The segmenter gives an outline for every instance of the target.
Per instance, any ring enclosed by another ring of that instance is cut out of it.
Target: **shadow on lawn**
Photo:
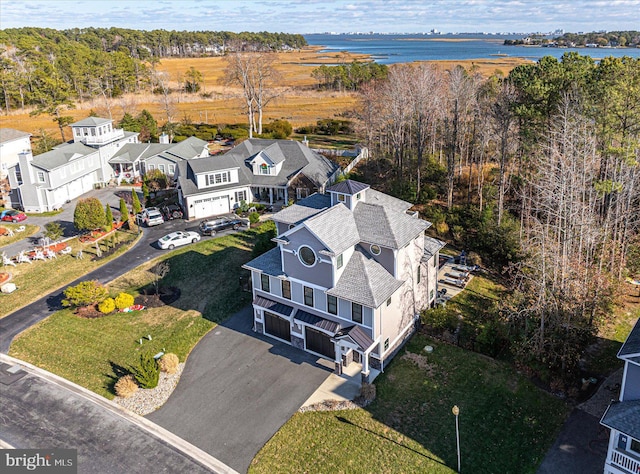
[[[109,392],[115,395],[115,385],[118,380],[122,377],[128,375],[132,371],[112,361],[108,361],[111,367],[111,373],[104,374],[106,378],[106,382],[104,388]]]
[[[336,417],[336,419],[341,422],[352,426],[368,432],[380,438],[393,443],[399,446],[415,453],[432,461],[442,465],[446,466],[448,465],[437,459],[427,455],[396,441],[390,438],[370,430],[367,428],[360,426],[345,418],[340,416]]]

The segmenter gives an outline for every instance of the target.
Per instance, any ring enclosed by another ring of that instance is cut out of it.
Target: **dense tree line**
[[[0,112],[36,106],[39,113],[50,113],[62,128],[66,124],[63,113],[65,109],[74,107],[72,102],[96,97],[113,98],[129,92],[162,89],[159,75],[154,72],[154,64],[162,58],[215,55],[238,51],[271,51],[303,47],[307,43],[302,36],[279,33],[181,32],[160,30],[144,31],[115,28],[104,29],[98,28],[59,30],[44,28],[24,27],[26,28],[0,30]],[[187,92],[198,92],[201,78],[197,70],[187,71],[184,87]]]
[[[375,159],[367,165],[368,178],[402,198],[420,203],[436,229],[459,245],[482,253],[487,264],[506,273],[511,296],[502,302],[497,333],[507,334],[512,352],[522,364],[565,374],[575,367],[589,339],[610,314],[616,287],[625,275],[637,273],[640,239],[640,59],[608,57],[597,63],[589,57],[567,52],[560,60],[550,57],[513,69],[509,76],[485,78],[459,67],[446,73],[428,64],[392,66],[387,80],[369,84],[361,89],[363,136]]]
[[[364,84],[374,80],[385,79],[388,73],[388,66],[374,62],[362,63],[354,60],[352,63],[333,66],[322,65],[312,71],[312,77],[318,81],[318,88],[323,89],[340,90],[356,90]]]
[[[532,35],[522,39],[508,39],[504,41],[504,45],[553,45],[563,47],[583,47],[587,45],[596,45],[602,47],[606,46],[615,47],[638,47],[640,44],[640,32],[636,31],[613,31],[611,32],[569,33],[553,38],[543,35]]]

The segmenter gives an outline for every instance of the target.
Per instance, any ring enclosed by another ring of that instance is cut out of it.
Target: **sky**
[[[560,29],[570,32],[633,30],[640,29],[640,0],[332,0],[0,0],[0,29],[29,26],[54,28],[59,30],[77,27],[117,27],[144,30],[154,29],[200,31],[263,31],[308,34],[313,33],[336,32],[420,33],[435,29],[441,32],[550,32]]]

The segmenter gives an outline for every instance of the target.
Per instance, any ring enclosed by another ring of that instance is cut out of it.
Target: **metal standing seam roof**
[[[362,329],[360,326],[354,325],[349,328],[345,328],[341,330],[335,335],[335,339],[341,339],[349,337],[357,344],[359,349],[364,352],[370,348],[374,343],[373,339],[367,334]]]
[[[278,313],[288,317],[291,315],[294,309],[292,306],[286,305],[257,295],[253,301],[253,305],[258,306],[266,310]]]
[[[89,117],[74,123],[69,126],[74,127],[97,126],[112,123],[111,119],[102,118],[98,117]]]
[[[334,335],[340,328],[340,325],[336,322],[329,320],[325,319],[300,309],[298,309],[294,316],[294,320],[298,320],[307,324],[330,332]]]
[[[618,358],[628,358],[628,356],[639,355],[640,353],[640,318],[636,323],[634,327],[624,343],[618,353]]]
[[[327,291],[327,294],[351,301],[372,308],[377,308],[390,297],[403,285],[403,281],[397,280],[381,265],[366,255],[360,246],[356,246],[356,250],[348,261],[342,274],[334,287]]]
[[[256,270],[271,276],[278,277],[284,277],[288,276],[282,271],[281,251],[279,247],[275,247],[247,263],[241,267],[250,270]]]
[[[604,426],[614,429],[628,435],[637,440],[640,440],[640,400],[629,400],[631,401],[614,402],[609,405],[600,422]]]
[[[327,192],[335,192],[343,194],[354,195],[358,193],[366,190],[370,188],[370,186],[366,184],[357,181],[351,180],[344,180],[327,188]]]

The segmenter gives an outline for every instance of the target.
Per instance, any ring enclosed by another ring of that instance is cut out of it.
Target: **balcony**
[[[111,133],[98,136],[91,136],[87,135],[83,136],[78,136],[74,137],[74,141],[80,141],[87,145],[101,145],[109,143],[117,139],[124,138],[125,134],[123,129],[113,129]]]
[[[640,473],[640,459],[634,456],[618,450],[612,450],[609,463],[613,467],[619,469],[621,473],[634,473],[632,474]]]

